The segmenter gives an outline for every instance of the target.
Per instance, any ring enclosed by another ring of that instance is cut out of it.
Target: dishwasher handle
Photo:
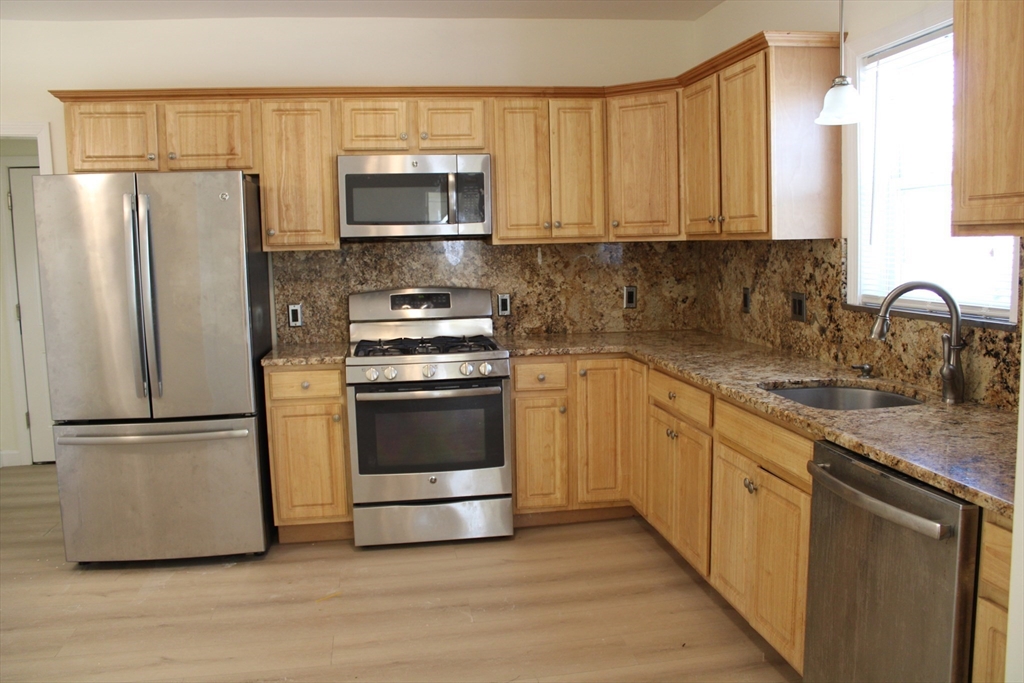
[[[879,500],[859,490],[840,480],[827,471],[828,466],[808,461],[807,469],[817,485],[823,486],[831,492],[844,500],[881,518],[935,540],[941,540],[951,536],[952,526],[924,518]]]

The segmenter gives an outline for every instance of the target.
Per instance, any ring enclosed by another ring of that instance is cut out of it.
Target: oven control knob
[[[475,366],[470,363],[463,363],[460,367],[460,372],[464,375],[468,376],[474,373]]]
[[[365,373],[366,378],[370,381],[374,381],[378,379],[380,372],[375,368],[369,368]]]
[[[432,378],[436,373],[437,369],[437,365],[425,365],[422,369],[422,373],[424,377],[428,378]]]
[[[489,363],[485,362],[479,365],[479,370],[480,374],[486,376],[490,375],[494,367]]]
[[[394,367],[390,366],[385,368],[383,372],[384,376],[387,380],[392,380],[396,378],[397,374],[397,370]]]

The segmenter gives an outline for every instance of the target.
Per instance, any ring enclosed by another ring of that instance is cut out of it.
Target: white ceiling
[[[395,17],[418,18],[548,18],[646,20],[695,20],[724,0],[0,0],[0,19],[17,20],[65,21],[269,17]]]

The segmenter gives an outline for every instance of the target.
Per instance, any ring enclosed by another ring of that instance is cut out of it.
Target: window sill
[[[1019,329],[1017,324],[972,316],[962,315],[961,321],[962,326],[997,330],[1002,331],[1015,332]],[[943,313],[929,312],[893,307],[890,311],[890,317],[900,317],[948,324],[951,316]],[[877,316],[880,306],[856,305],[845,303],[841,304],[843,309],[852,311],[870,313]]]

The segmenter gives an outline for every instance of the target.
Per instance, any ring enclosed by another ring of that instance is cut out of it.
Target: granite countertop
[[[818,439],[826,439],[982,507],[1012,519],[1017,429],[1017,413],[975,404],[945,405],[935,387],[934,391],[882,379],[859,380],[855,371],[752,344],[698,331],[620,332],[497,338],[512,356],[625,353],[753,410],[768,414]],[[837,384],[878,388],[908,395],[926,401],[920,405],[855,411],[831,411],[804,406],[770,393],[758,386],[821,379]],[[278,347],[261,361],[264,366],[342,363],[347,352],[347,344]]]

